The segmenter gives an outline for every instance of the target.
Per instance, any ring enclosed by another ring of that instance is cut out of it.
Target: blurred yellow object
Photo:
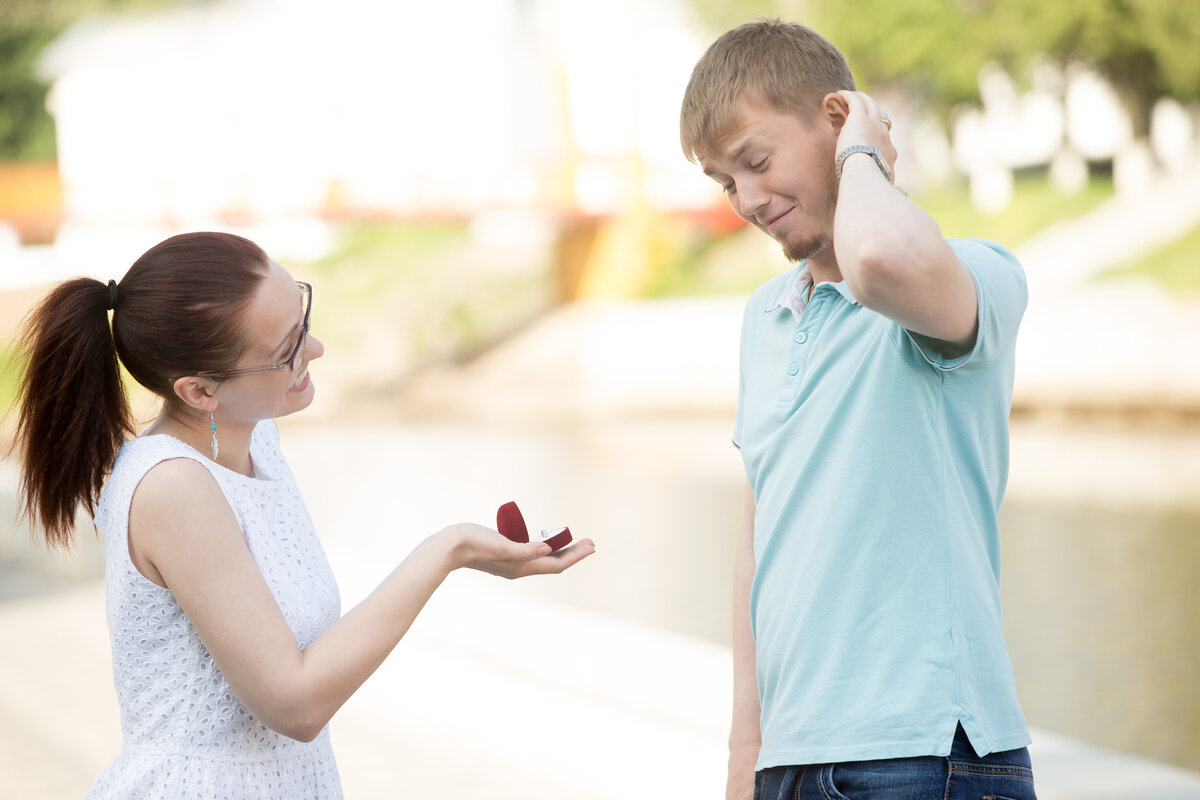
[[[22,242],[28,244],[51,242],[62,217],[62,186],[57,166],[53,163],[14,163],[0,163],[0,221],[10,224],[17,232]]]

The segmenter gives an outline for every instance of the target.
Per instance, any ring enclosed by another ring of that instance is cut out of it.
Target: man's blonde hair
[[[843,54],[827,40],[807,27],[774,19],[766,19],[732,28],[716,40],[696,64],[683,98],[680,120],[681,143],[685,156],[694,162],[700,153],[717,145],[730,131],[736,120],[736,106],[742,98],[752,98],[776,110],[794,113],[807,122],[814,117],[824,96],[833,91],[857,88]]]

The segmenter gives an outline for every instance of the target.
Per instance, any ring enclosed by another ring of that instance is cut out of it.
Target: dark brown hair
[[[762,102],[776,110],[790,112],[807,122],[815,115],[824,96],[832,91],[856,89],[852,74],[842,53],[827,40],[806,26],[773,19],[766,19],[733,28],[717,39],[697,62],[684,94],[680,117],[680,138],[685,157],[694,161],[701,152],[717,145],[734,126],[738,102],[747,97]]]
[[[133,432],[134,421],[119,370],[122,363],[137,382],[170,403],[179,402],[173,391],[174,379],[205,370],[226,370],[236,365],[244,350],[241,318],[268,269],[268,257],[257,245],[242,237],[221,233],[192,233],[173,236],[142,254],[117,285],[110,331],[108,316],[110,287],[93,278],[75,278],[57,285],[23,322],[19,345],[26,366],[18,390],[17,442],[21,449],[21,506],[28,519],[42,529],[49,545],[70,548],[77,508],[81,502],[90,516],[122,442]]]

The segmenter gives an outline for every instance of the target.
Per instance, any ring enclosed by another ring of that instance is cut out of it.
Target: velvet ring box
[[[507,538],[517,543],[536,542],[547,542],[554,552],[571,543],[572,537],[569,528],[563,527],[548,531],[543,530],[540,536],[531,539],[526,524],[520,511],[515,502],[507,502],[499,508],[497,514],[497,530]]]

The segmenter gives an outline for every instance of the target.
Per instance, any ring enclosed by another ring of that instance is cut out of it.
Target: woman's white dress
[[[299,742],[272,731],[254,717],[236,697],[171,592],[147,580],[130,561],[127,536],[130,505],[136,487],[151,467],[167,459],[190,458],[206,467],[218,483],[238,521],[249,549],[302,649],[323,633],[340,616],[340,601],[334,577],[292,475],[280,451],[275,423],[266,420],[255,428],[251,448],[254,478],[227,470],[180,441],[164,435],[138,437],[124,444],[98,504],[95,521],[105,540],[107,609],[115,682],[123,732],[123,748],[89,791],[87,798],[192,798],[242,800],[259,799],[340,798],[342,794],[327,727],[312,743]]]

